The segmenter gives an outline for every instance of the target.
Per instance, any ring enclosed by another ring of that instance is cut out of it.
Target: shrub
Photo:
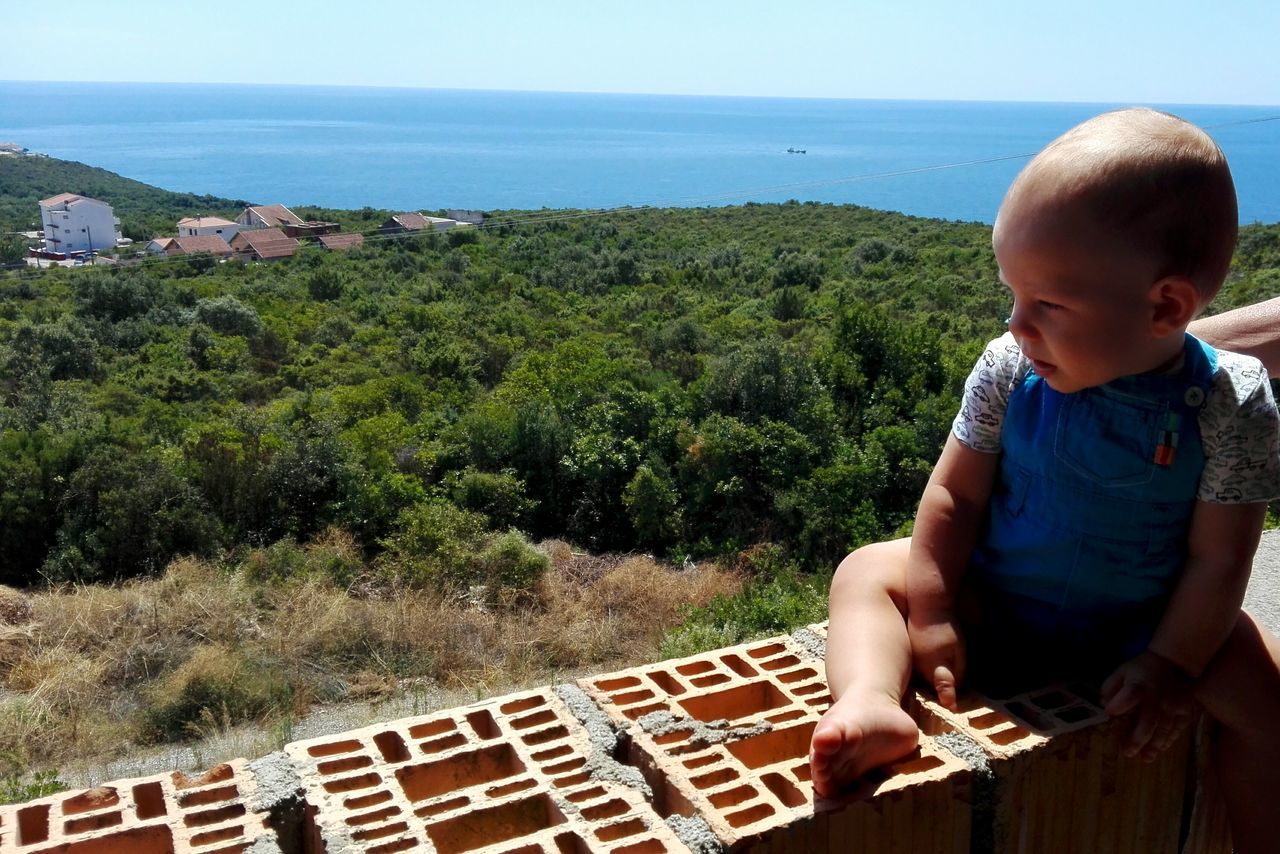
[[[210,717],[233,724],[259,718],[288,706],[293,691],[277,669],[269,668],[224,645],[213,644],[199,646],[186,662],[158,682],[149,692],[149,704],[144,711],[140,736],[149,741],[182,739],[197,734],[199,722]]]
[[[471,559],[485,530],[485,517],[481,514],[461,509],[444,499],[436,498],[422,501],[400,514],[396,531],[382,542],[386,550],[380,565],[384,573],[411,586],[421,586],[443,582],[467,585],[475,581]]]
[[[530,591],[544,573],[550,568],[551,562],[547,555],[532,545],[523,535],[516,531],[509,531],[492,538],[479,557],[480,573],[492,590],[501,589],[524,592]]]

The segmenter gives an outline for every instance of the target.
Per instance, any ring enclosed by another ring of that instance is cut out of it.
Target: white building
[[[44,238],[44,251],[64,253],[94,251],[115,247],[121,238],[119,228],[120,220],[113,215],[112,207],[105,202],[71,193],[62,193],[39,202]]]
[[[207,216],[199,216],[181,219],[177,223],[177,237],[207,237],[214,236],[221,237],[224,241],[229,242],[241,228],[240,224],[219,217]]]

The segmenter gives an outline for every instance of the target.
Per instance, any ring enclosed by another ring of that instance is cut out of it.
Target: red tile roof
[[[287,236],[279,228],[242,230],[234,236],[230,245],[236,252],[262,259],[285,257],[295,254],[300,244],[296,239]]]
[[[409,231],[416,231],[428,229],[432,226],[428,218],[419,213],[401,213],[391,218]]]
[[[180,229],[184,227],[191,228],[211,227],[224,226],[233,226],[237,224],[219,217],[209,216],[197,216],[182,219],[178,221],[177,225]]]
[[[319,242],[327,249],[334,249],[343,250],[362,245],[364,241],[364,235],[357,233],[338,233],[319,236]]]
[[[228,258],[233,252],[230,246],[221,236],[214,235],[196,236],[180,237],[172,239],[172,243],[166,248],[166,255],[185,255],[199,253],[208,253]]]
[[[263,221],[272,227],[288,224],[293,225],[300,225],[304,221],[285,206],[278,204],[251,206],[245,210],[252,211]]]
[[[83,201],[93,202],[99,204],[107,204],[106,202],[77,194],[66,192],[61,193],[40,201],[39,205],[54,207],[73,203]]]

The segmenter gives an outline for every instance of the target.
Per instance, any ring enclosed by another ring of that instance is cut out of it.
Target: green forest
[[[669,654],[822,615],[821,577],[852,547],[909,530],[916,502],[951,424],[963,380],[985,342],[1001,333],[1009,308],[983,224],[929,220],[857,207],[794,203],[701,208],[491,213],[483,227],[414,236],[376,237],[344,254],[307,245],[293,258],[271,263],[216,262],[208,258],[150,259],[129,267],[10,271],[0,280],[0,585],[31,591],[154,577],[171,603],[212,568],[271,584],[322,577],[331,595],[377,597],[379,591],[452,591],[490,605],[548,611],[588,578],[574,553],[650,555],[668,567],[715,561],[757,578],[735,598],[704,587],[701,612],[669,602],[663,620],[684,620],[694,636],[664,640]],[[245,628],[205,628],[149,664],[114,659],[94,680],[168,679],[166,713],[133,724],[132,736],[180,737],[218,693],[184,669],[215,662],[227,685],[253,684],[271,661],[355,661],[396,677],[473,672],[489,664],[459,663],[457,639],[410,657],[408,640],[378,636],[380,619],[366,618],[302,652],[257,651],[232,668]],[[89,167],[41,158],[0,158],[0,229],[28,228],[38,197],[70,189],[110,200],[138,238],[168,232],[176,218],[198,212],[234,214],[239,201],[165,193]],[[1244,227],[1231,276],[1213,311],[1280,294],[1280,225]],[[263,695],[221,697],[223,711],[238,719],[323,697],[299,676],[263,676]],[[32,691],[68,661],[32,646],[0,660],[10,687]],[[616,613],[623,588],[658,601],[651,563],[630,565],[627,585],[589,591],[601,613]],[[604,661],[620,636],[571,653],[549,637],[538,653],[557,667]],[[386,213],[294,208],[363,231]],[[22,717],[37,734],[71,714],[71,701]],[[557,592],[536,587],[552,562],[565,569]],[[221,582],[244,610],[266,600]],[[559,558],[533,546],[559,541]],[[118,614],[100,636],[123,631]],[[817,572],[816,588],[796,580]]]

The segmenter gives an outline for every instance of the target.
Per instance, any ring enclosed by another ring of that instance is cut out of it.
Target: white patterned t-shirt
[[[1199,413],[1201,440],[1206,460],[1197,491],[1197,500],[1216,503],[1249,503],[1269,501],[1280,496],[1280,419],[1265,370],[1258,359],[1217,349],[1218,364],[1212,387]],[[1031,366],[1010,332],[988,344],[965,383],[962,405],[953,423],[952,432],[967,447],[987,454],[1001,451],[1001,434],[1010,392],[1024,380]]]

